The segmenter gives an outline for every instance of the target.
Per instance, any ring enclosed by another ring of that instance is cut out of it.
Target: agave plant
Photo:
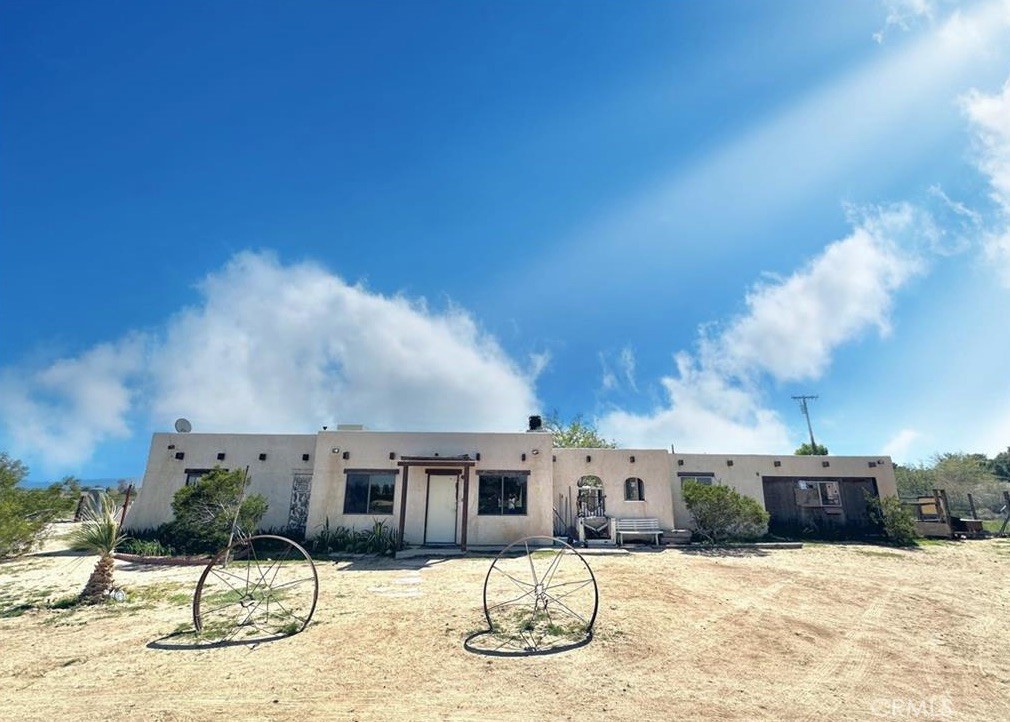
[[[73,549],[98,554],[99,559],[79,599],[81,603],[92,604],[103,602],[113,589],[113,573],[114,561],[113,554],[117,546],[125,537],[120,534],[118,517],[120,511],[113,499],[106,491],[96,498],[91,498],[82,511],[82,525],[69,537]]]

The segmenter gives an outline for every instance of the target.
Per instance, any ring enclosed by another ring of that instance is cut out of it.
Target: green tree
[[[50,524],[64,514],[68,503],[57,484],[45,489],[24,489],[19,484],[28,475],[28,468],[20,461],[12,458],[5,452],[0,452],[0,559],[27,553],[43,540]]]
[[[114,552],[117,546],[124,538],[119,531],[119,514],[120,510],[111,494],[104,492],[96,498],[91,498],[82,511],[82,525],[73,532],[70,538],[72,548],[99,555],[99,558],[79,599],[82,603],[95,604],[104,601],[113,589]]]
[[[829,451],[827,447],[821,444],[816,444],[816,447],[812,447],[810,443],[806,442],[802,444],[794,451],[794,455],[828,455]]]
[[[617,443],[601,436],[593,423],[584,420],[582,414],[578,414],[566,423],[561,420],[556,411],[544,417],[544,428],[553,434],[553,446],[557,448],[616,448]]]
[[[944,453],[934,457],[934,470],[936,487],[946,490],[952,511],[956,514],[965,515],[970,513],[967,495],[971,493],[976,506],[976,510],[980,515],[993,513],[1003,505],[1002,492],[1006,487],[998,481],[991,471],[989,459],[982,454]]]
[[[932,495],[933,489],[937,487],[935,470],[932,466],[928,467],[920,463],[913,466],[907,466],[896,464],[894,468],[897,488],[899,496],[908,499]]]
[[[918,534],[914,517],[909,509],[903,506],[897,497],[891,496],[880,498],[873,496],[867,496],[867,506],[870,518],[881,530],[888,542],[897,546],[910,546],[915,545]]]
[[[206,474],[194,484],[184,487],[175,493],[172,504],[175,519],[167,525],[161,541],[185,552],[213,552],[227,544],[234,528],[238,534],[252,534],[267,510],[266,498],[259,494],[244,494],[249,479],[243,470],[227,471],[219,467]]]
[[[988,463],[989,470],[999,481],[1010,482],[1010,446],[1008,449],[995,455]]]
[[[694,480],[686,480],[683,486],[683,498],[694,519],[696,532],[708,542],[715,543],[738,539],[742,540],[755,539],[765,535],[768,529],[769,515],[756,500],[742,495],[728,486],[703,484]]]

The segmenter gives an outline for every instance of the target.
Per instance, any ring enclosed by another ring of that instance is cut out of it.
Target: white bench
[[[627,534],[642,535],[652,535],[654,538],[654,544],[658,546],[663,532],[659,524],[659,520],[655,518],[624,518],[622,519],[615,519],[615,531],[616,541],[619,546],[622,542],[622,537]]]

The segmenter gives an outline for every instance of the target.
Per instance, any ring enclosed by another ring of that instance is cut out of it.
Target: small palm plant
[[[118,517],[119,511],[114,500],[106,491],[99,496],[91,499],[82,512],[82,525],[69,537],[73,549],[98,554],[99,559],[79,599],[80,603],[95,604],[104,601],[113,590],[113,573],[114,561],[113,554],[117,546],[125,537],[120,534]]]

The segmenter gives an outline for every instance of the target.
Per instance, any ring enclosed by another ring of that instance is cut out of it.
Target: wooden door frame
[[[459,486],[462,469],[446,468],[428,468],[426,472],[426,492],[423,537],[422,544],[427,545],[428,541],[427,537],[430,499],[430,485],[432,476],[441,477],[451,476],[455,477],[454,500],[453,539],[451,545],[459,545],[459,536],[458,532],[459,522]],[[439,544],[445,544],[449,542],[433,542]]]

